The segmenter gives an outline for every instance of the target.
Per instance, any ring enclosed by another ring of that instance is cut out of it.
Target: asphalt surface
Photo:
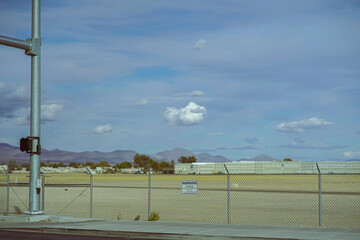
[[[36,240],[111,240],[115,239],[126,240],[138,240],[139,238],[117,237],[113,237],[91,236],[83,236],[79,235],[63,234],[52,234],[46,233],[26,232],[12,231],[0,230],[0,239],[3,240],[17,240],[21,239]],[[141,238],[141,240],[146,240],[146,238]]]
[[[280,227],[258,226],[250,226],[226,224],[183,223],[167,222],[129,221],[122,221],[98,219],[63,217],[48,215],[22,215],[14,217],[0,217],[0,239],[115,239],[150,239],[195,239],[199,240],[212,239],[222,240],[239,239],[290,239],[319,240],[360,240],[360,229],[345,229],[323,228],[301,227]]]

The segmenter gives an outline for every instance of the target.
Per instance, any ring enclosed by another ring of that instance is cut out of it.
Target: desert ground
[[[318,175],[230,175],[230,220],[232,224],[284,226],[309,226],[316,227],[319,223]],[[158,212],[160,216],[160,221],[188,222],[228,223],[228,183],[226,175],[169,175],[155,174],[151,175],[150,210]],[[149,175],[143,174],[103,174],[93,176],[93,217],[110,219],[133,220],[139,214],[141,220],[147,220],[149,203]],[[322,227],[360,228],[360,175],[333,175],[321,175],[322,191],[321,198]],[[44,205],[46,214],[80,217],[90,217],[90,175],[84,174],[45,174],[45,198]],[[14,215],[19,214],[28,208],[28,174],[11,174],[9,214]],[[198,194],[181,194],[181,180],[198,180]],[[6,214],[6,177],[2,174],[0,178],[0,214]]]

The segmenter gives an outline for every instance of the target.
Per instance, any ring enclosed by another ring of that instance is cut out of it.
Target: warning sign
[[[184,194],[197,194],[198,192],[198,180],[181,180],[181,193]]]

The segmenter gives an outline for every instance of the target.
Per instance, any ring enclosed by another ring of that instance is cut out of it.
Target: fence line
[[[53,194],[43,197],[43,210],[47,204],[46,214],[69,214],[76,217],[84,216],[87,211],[91,217],[114,218],[114,213],[120,211],[121,219],[131,220],[132,216],[146,214],[148,218],[153,210],[160,213],[160,221],[177,221],[243,224],[336,227],[345,227],[360,228],[360,212],[358,208],[360,201],[360,174],[322,174],[319,169],[318,174],[269,174],[265,175],[253,174],[231,174],[225,165],[226,174],[211,175],[143,174],[94,175],[95,179],[93,185],[93,174],[88,177],[81,177],[81,182],[69,176],[67,180],[58,184],[56,178],[60,175],[51,175],[54,179],[45,183],[45,174],[43,174],[43,190],[54,193],[58,196],[57,202],[64,202],[67,195],[71,200],[67,205],[56,213],[54,206],[61,205],[52,202],[51,198]],[[14,188],[27,186],[28,183],[10,183],[10,173],[6,184],[0,184],[0,189],[5,189],[1,186],[9,186],[26,209],[26,206]],[[182,194],[182,180],[195,180],[192,187],[196,187],[196,193],[191,193],[191,188],[187,189],[187,194]],[[4,206],[8,206],[16,200],[8,193],[6,202],[0,200],[0,209],[5,210]],[[78,188],[86,186],[79,194],[75,195]],[[86,209],[86,199],[90,200],[90,208]],[[89,187],[91,196],[83,195]],[[6,207],[5,214],[9,215],[9,207]],[[63,193],[59,192],[63,187],[67,187]],[[23,188],[19,188],[20,193],[23,193]],[[67,181],[73,181],[70,185]]]

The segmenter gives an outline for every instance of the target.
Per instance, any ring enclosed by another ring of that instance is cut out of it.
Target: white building
[[[316,162],[281,161],[269,161],[265,162],[245,161],[239,161],[241,162],[219,163],[195,163],[179,164],[175,165],[175,174],[226,174],[227,172],[224,166],[225,164],[230,174],[318,174]],[[354,162],[319,162],[318,165],[322,174],[337,173],[360,173],[360,162]]]

